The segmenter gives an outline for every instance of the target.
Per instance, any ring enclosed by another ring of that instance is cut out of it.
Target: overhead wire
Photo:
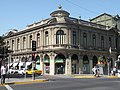
[[[78,7],[87,11],[93,14],[98,14],[98,13],[88,9],[81,6],[69,0],[66,0],[67,2]]]

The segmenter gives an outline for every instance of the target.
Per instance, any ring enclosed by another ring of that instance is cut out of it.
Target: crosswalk
[[[3,85],[5,86],[7,90],[15,90],[12,88],[8,85]]]

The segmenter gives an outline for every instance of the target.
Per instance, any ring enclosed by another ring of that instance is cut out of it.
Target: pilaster
[[[55,65],[54,56],[52,54],[50,57],[50,75],[54,75],[55,73]]]
[[[72,71],[71,68],[71,58],[66,58],[66,62],[65,69],[65,74],[67,75],[71,75],[72,74],[71,71]]]
[[[89,62],[90,66],[90,73],[92,74],[93,62],[93,60],[89,60],[90,64]]]

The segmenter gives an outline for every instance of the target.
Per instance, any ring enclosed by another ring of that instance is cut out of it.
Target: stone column
[[[83,60],[81,59],[79,59],[79,74],[83,74]]]
[[[90,64],[89,62],[90,66],[90,74],[92,74],[92,70],[93,64],[93,60],[89,60]]]
[[[19,38],[15,38],[14,41],[14,50],[18,50],[18,41],[17,43],[18,39]]]
[[[44,75],[44,64],[43,53],[40,53],[40,70],[42,70],[42,75]]]
[[[44,31],[43,30],[39,32],[42,34],[40,34],[41,36],[40,40],[41,42],[40,41],[42,47],[44,44]]]
[[[52,54],[50,57],[50,75],[54,75],[55,73],[55,65],[54,56]]]
[[[72,73],[71,66],[71,60],[70,55],[67,59],[66,57],[66,61],[65,70],[65,74],[67,75],[71,75],[72,74],[71,71]]]

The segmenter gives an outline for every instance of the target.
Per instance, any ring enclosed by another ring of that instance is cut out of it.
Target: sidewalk
[[[75,79],[76,78],[120,78],[120,77],[116,76],[118,75],[114,76],[103,75],[99,75],[99,77],[96,77],[92,74],[82,74],[78,75],[73,75]]]
[[[27,79],[23,78],[8,78],[10,79],[6,78],[5,83],[5,84],[9,84],[7,85],[12,84],[28,84],[33,83],[42,82],[49,81],[46,79],[38,79],[32,80],[32,78],[25,78]],[[3,85],[1,84],[0,84],[1,87]],[[0,80],[1,82],[1,78]]]

